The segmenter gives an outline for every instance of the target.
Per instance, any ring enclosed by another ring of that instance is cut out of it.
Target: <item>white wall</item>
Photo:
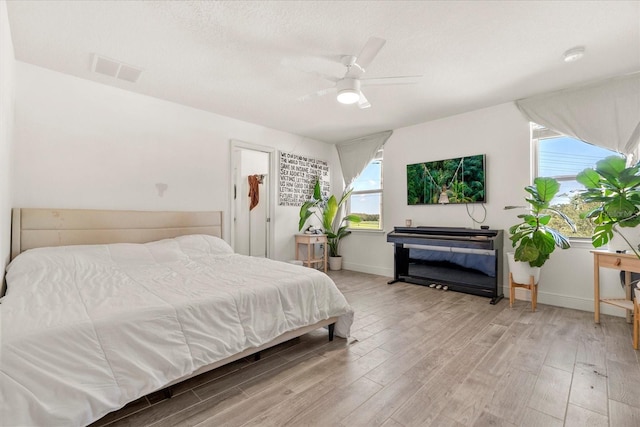
[[[320,142],[68,76],[16,61],[14,78],[3,73],[2,84],[10,89],[15,80],[15,123],[13,133],[13,205],[6,186],[0,201],[6,226],[9,206],[75,208],[100,208],[154,210],[198,210],[221,209],[228,215],[230,199],[230,139],[236,139],[327,160],[331,168],[332,188],[336,189],[341,180],[335,147]],[[510,103],[396,130],[385,146],[384,161],[384,214],[386,232],[410,218],[414,225],[473,226],[464,206],[406,206],[406,164],[473,154],[487,154],[487,226],[506,230],[516,219],[517,211],[503,211],[503,206],[521,204],[530,175],[529,126],[515,107]],[[590,246],[555,253],[542,272],[539,300],[543,303],[593,310],[593,275]],[[393,252],[385,233],[356,232],[342,242],[345,268],[389,276],[393,275]],[[293,235],[297,232],[298,208],[277,206],[274,220],[275,258],[284,260],[293,258]],[[621,293],[614,273],[604,271],[603,294]],[[2,92],[3,120],[10,122],[11,99]],[[1,60],[4,68],[14,62],[3,47]],[[2,148],[6,152],[11,141],[3,125]],[[169,186],[163,196],[159,195],[155,183],[165,183]],[[5,256],[8,250],[8,234],[2,234],[2,249]],[[477,204],[472,213],[478,220],[485,214]],[[614,309],[603,309],[605,313],[622,314]],[[224,236],[230,236],[228,221]],[[509,243],[505,235],[505,250]]]
[[[94,208],[148,210],[222,210],[226,213],[225,238],[229,239],[230,183],[230,140],[235,139],[326,160],[330,163],[332,174],[339,169],[334,146],[286,133],[66,75],[16,61],[16,98],[14,207]],[[293,235],[297,232],[298,208],[276,206],[274,229],[275,241],[273,259],[291,259],[293,255]],[[161,197],[155,183],[167,183],[167,189]]]
[[[0,261],[2,265],[4,278],[4,268],[9,260],[10,246],[10,233],[12,198],[11,185],[12,165],[11,158],[12,154],[14,119],[14,74],[15,60],[9,25],[5,0],[0,0],[0,7],[0,237]]]
[[[507,229],[517,222],[518,211],[502,209],[507,205],[522,205],[526,194],[522,188],[530,184],[531,170],[530,134],[528,123],[512,103],[509,103],[396,130],[385,145],[383,168],[384,192],[383,210],[385,233],[356,231],[342,242],[342,249],[345,268],[393,277],[393,246],[386,242],[386,233],[398,225],[404,225],[406,219],[412,219],[413,225],[465,227],[479,227],[470,218],[464,205],[407,206],[406,165],[423,161],[438,160],[476,154],[486,154],[487,201],[485,225],[505,231],[504,251],[512,250]],[[539,288],[539,302],[548,304],[593,311],[593,275],[591,245],[576,245],[567,251],[557,250],[543,268]],[[623,295],[614,273],[603,271],[603,294]],[[485,216],[481,205],[469,205],[470,212],[479,222]],[[622,314],[620,310],[603,308],[603,313]],[[508,273],[505,259],[504,277],[506,286]]]

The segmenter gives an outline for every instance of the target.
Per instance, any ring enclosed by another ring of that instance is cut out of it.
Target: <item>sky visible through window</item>
[[[555,203],[567,203],[572,195],[577,191],[585,188],[573,178],[584,169],[594,167],[597,161],[612,155],[621,155],[613,151],[592,145],[570,137],[563,136],[538,140],[538,176],[547,177],[554,177],[559,180],[561,187],[559,193],[556,197]],[[562,177],[572,177],[563,181]]]
[[[381,163],[377,161],[374,161],[367,166],[358,178],[354,181],[353,185],[354,191],[359,191],[376,189],[380,189],[381,185]],[[361,213],[380,214],[380,200],[378,196],[372,197],[374,195],[353,195],[351,198],[351,207],[350,211],[354,213]]]
[[[566,137],[557,137],[559,138],[544,139],[539,141],[539,161],[538,170],[539,176],[557,176],[576,175],[584,169],[593,167],[597,161],[616,153],[601,147],[594,146],[572,138]]]

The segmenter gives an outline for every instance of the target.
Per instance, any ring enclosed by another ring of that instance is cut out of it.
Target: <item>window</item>
[[[579,191],[585,188],[575,180],[577,175],[582,169],[593,167],[597,161],[612,155],[625,156],[614,151],[592,145],[577,139],[563,135],[532,123],[532,139],[534,151],[536,155],[536,176],[556,178],[560,184],[560,190],[550,205],[561,211],[570,217],[576,225],[577,229],[575,233],[559,218],[553,218],[550,225],[558,229],[569,238],[591,238],[593,226],[589,220],[580,219],[580,214],[594,208],[596,204],[586,204],[579,199]]]
[[[353,188],[348,205],[350,213],[359,215],[363,220],[359,223],[350,223],[350,228],[355,229],[382,230],[382,192],[383,188],[382,171],[383,151],[379,150],[374,158],[353,183]]]

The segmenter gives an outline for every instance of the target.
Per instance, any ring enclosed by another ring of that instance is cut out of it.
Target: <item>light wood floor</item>
[[[98,421],[95,425],[124,426],[388,426],[585,426],[640,427],[640,363],[631,343],[631,326],[621,318],[603,315],[600,326],[593,323],[594,314],[539,304],[537,312],[531,314],[529,303],[519,300],[512,310],[505,299],[493,307],[486,298],[402,283],[387,286],[385,277],[343,271],[330,273],[356,311],[351,338],[328,342],[325,330],[314,332],[265,352],[260,361],[242,360],[176,386],[174,398],[164,399],[160,394],[148,396]]]

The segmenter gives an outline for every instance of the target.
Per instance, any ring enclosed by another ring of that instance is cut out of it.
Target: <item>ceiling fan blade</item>
[[[364,73],[373,60],[377,55],[386,42],[386,40],[381,38],[375,37],[370,37],[358,56],[357,56],[355,64],[361,69],[362,73]]]
[[[410,76],[401,76],[387,77],[364,79],[360,79],[362,86],[381,85],[396,85],[415,84],[419,83],[419,80],[424,76],[420,75],[414,75]]]
[[[323,96],[333,91],[335,91],[335,87],[330,87],[332,88],[328,88],[317,91],[313,93],[301,96],[296,99],[301,102],[302,102],[310,100],[319,97]]]
[[[371,106],[370,102],[367,99],[363,93],[363,92],[360,91],[359,94],[358,106],[361,110],[362,109],[370,108]]]
[[[280,65],[285,68],[291,69],[309,74],[316,74],[322,77],[328,75],[341,74],[343,71],[341,59],[341,56],[337,55],[320,55],[310,56],[285,57],[280,60]]]

